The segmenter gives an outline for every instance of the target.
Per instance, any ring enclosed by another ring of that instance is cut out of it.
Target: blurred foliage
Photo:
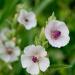
[[[65,47],[60,49],[56,48],[52,48],[50,45],[46,47],[47,52],[48,50],[49,59],[50,57],[51,67],[49,67],[47,71],[44,73],[41,72],[40,75],[75,75],[75,0],[0,0],[0,29],[5,28],[3,27],[8,27],[12,29],[15,29],[15,31],[13,35],[13,37],[15,37],[21,39],[21,42],[17,45],[19,45],[22,51],[23,51],[24,47],[30,44],[33,44],[35,40],[35,36],[39,36],[40,31],[42,27],[46,25],[46,22],[51,14],[53,13],[51,12],[54,12],[57,19],[60,20],[65,21],[69,29],[70,33],[70,43],[66,46]],[[29,11],[33,10],[36,14],[38,23],[36,28],[31,29],[33,30],[26,31],[24,27],[19,25],[15,19],[15,14],[16,14],[18,9],[18,5],[21,5],[19,6],[21,9],[22,4],[24,8],[25,9]],[[12,70],[8,67],[6,63],[4,63],[1,59],[0,64],[0,75],[29,75],[22,67],[20,61],[20,60],[11,64],[13,68]]]

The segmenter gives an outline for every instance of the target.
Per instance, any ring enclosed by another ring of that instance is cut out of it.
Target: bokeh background
[[[69,29],[70,33],[70,41],[68,45],[62,48],[59,48],[61,49],[51,47],[50,45],[46,46],[46,50],[48,51],[48,55],[50,59],[51,65],[47,70],[47,71],[43,73],[42,72],[38,75],[75,75],[75,0],[0,0],[0,30],[6,27],[9,27],[10,29],[14,29],[14,31],[11,35],[11,37],[15,37],[17,38],[16,43],[20,48],[22,52],[24,48],[24,47],[30,44],[33,44],[35,39],[35,36],[37,36],[38,38],[41,28],[45,26],[49,16],[51,16],[52,12],[54,12],[57,19],[62,21],[66,22],[67,25]],[[17,14],[21,8],[23,8],[28,11],[34,11],[37,17],[37,27],[30,30],[29,31],[25,30],[25,28],[18,23],[15,16],[16,16],[16,12]],[[27,70],[23,69],[20,61],[20,57],[19,56],[19,60],[15,62],[11,63],[11,64],[13,68],[12,71],[4,61],[0,60],[0,75],[30,75],[25,71]],[[21,41],[18,45],[19,38]]]

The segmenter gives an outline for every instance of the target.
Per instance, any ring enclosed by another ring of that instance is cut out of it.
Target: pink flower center
[[[33,55],[32,60],[34,63],[38,62],[38,58],[34,56]]]
[[[60,31],[56,30],[57,31],[52,31],[51,33],[51,37],[56,40],[57,39],[60,37],[61,33]]]

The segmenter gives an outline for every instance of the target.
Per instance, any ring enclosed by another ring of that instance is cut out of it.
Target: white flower
[[[0,33],[0,44],[4,41],[6,41],[8,39],[7,36],[9,34],[10,30],[9,28],[5,28],[1,30]]]
[[[69,35],[69,31],[65,23],[61,21],[55,20],[51,20],[53,21],[49,21],[45,29],[45,35],[50,44],[54,47],[58,47],[59,48],[64,46],[68,44],[70,39]]]
[[[16,47],[14,42],[10,41],[6,42],[5,43],[0,45],[0,59],[1,59],[6,62],[12,62],[18,60],[18,56],[20,55],[20,51],[19,47]]]
[[[20,13],[18,18],[18,22],[23,25],[24,25],[24,27],[28,30],[35,27],[37,23],[36,20],[35,14],[32,12],[27,12],[26,10],[22,9],[21,8]]]
[[[34,75],[40,74],[39,73],[40,70],[44,72],[44,71],[48,70],[47,69],[50,65],[49,59],[45,56],[47,56],[47,53],[43,47],[39,45],[38,46],[32,45],[27,46],[24,50],[24,53],[21,57],[21,61],[23,69],[24,68],[26,68],[26,71],[31,74]]]

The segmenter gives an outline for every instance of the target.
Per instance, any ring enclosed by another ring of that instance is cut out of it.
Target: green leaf
[[[56,18],[54,12],[52,14],[48,19],[48,21],[55,20],[56,20]]]

